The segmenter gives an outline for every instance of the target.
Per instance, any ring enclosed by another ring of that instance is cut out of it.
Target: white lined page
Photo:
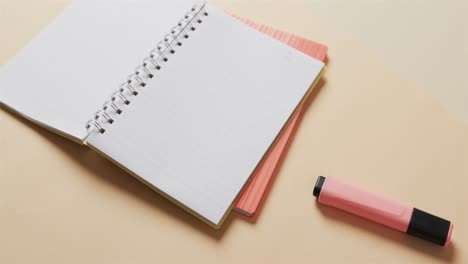
[[[142,0],[138,1],[128,0],[77,0],[52,22],[10,61],[0,68],[0,101],[16,111],[38,122],[56,129],[80,142],[87,134],[85,124],[120,85],[135,69],[156,45],[184,15],[198,1],[184,0]]]
[[[151,185],[198,214],[215,226],[219,225],[233,201],[310,86],[323,68],[323,63],[313,59],[262,34],[209,7],[209,15],[198,28],[170,58],[163,68],[141,91],[112,125],[107,126],[105,134],[93,133],[86,139],[88,143],[143,179]]]

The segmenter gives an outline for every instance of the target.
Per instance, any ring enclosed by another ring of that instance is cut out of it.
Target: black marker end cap
[[[323,176],[319,176],[317,179],[313,192],[313,195],[317,198],[319,197],[321,190],[326,178]]]
[[[451,222],[442,218],[436,216],[425,212],[416,208],[414,208],[408,228],[407,233],[414,236],[427,240],[442,246],[445,246],[450,239],[452,228],[453,228]]]

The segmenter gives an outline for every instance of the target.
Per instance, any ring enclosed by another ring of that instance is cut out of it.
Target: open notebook
[[[184,0],[160,1],[106,1],[78,0],[71,5],[12,60],[0,69],[0,102],[7,108],[47,128],[78,142],[85,144],[111,160],[150,187],[214,227],[218,227],[232,207],[237,196],[322,72],[323,63],[266,36],[208,5]]]

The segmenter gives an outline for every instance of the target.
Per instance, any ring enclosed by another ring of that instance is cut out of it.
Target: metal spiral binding
[[[204,17],[208,16],[205,7],[205,3],[199,5],[195,5],[171,30],[156,46],[150,53],[148,57],[144,58],[142,64],[135,68],[135,72],[128,76],[126,82],[121,84],[118,90],[112,94],[110,99],[104,103],[102,108],[95,112],[94,118],[89,120],[86,124],[86,129],[90,131],[95,130],[102,134],[106,131],[106,125],[113,123],[116,116],[122,113],[125,107],[131,103],[133,97],[139,94],[138,90],[146,86],[148,81],[155,77],[155,73],[162,69],[164,63],[168,62],[170,56],[176,53],[177,48],[182,46],[184,40],[189,38],[189,32],[196,30],[197,26],[203,22]]]

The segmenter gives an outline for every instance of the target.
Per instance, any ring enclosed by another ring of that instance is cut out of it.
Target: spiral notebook
[[[0,69],[0,101],[5,107],[51,130],[88,146],[108,158],[153,189],[212,226],[219,227],[232,207],[235,200],[301,102],[311,89],[323,70],[323,63],[256,31],[209,5],[185,0],[157,1],[106,1],[78,0],[72,4],[13,59]]]

